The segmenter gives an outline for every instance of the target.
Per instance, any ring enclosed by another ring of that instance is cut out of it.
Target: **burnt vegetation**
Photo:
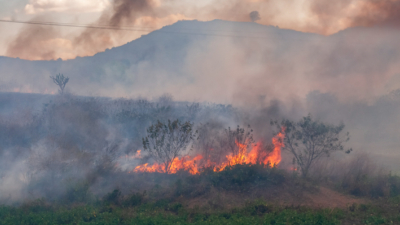
[[[297,122],[287,119],[274,123],[277,134],[284,129],[285,138],[275,140],[282,146],[282,162],[275,164],[256,159],[256,163],[247,163],[242,154],[257,146],[259,155],[269,155],[274,149],[272,126],[252,128],[245,111],[230,106],[207,103],[174,102],[171,96],[166,95],[152,101],[144,99],[117,99],[82,97],[65,94],[49,97],[39,96],[33,107],[23,113],[11,114],[4,110],[8,103],[2,102],[2,117],[0,121],[1,186],[0,201],[4,206],[0,207],[1,224],[44,224],[43,220],[57,224],[87,223],[92,224],[150,224],[162,221],[166,223],[235,224],[337,224],[354,221],[371,224],[400,223],[400,219],[395,212],[400,196],[400,178],[394,174],[380,169],[367,155],[350,153],[344,145],[348,138],[343,125],[335,126],[316,120],[310,114]],[[356,200],[334,210],[316,209],[309,196],[321,192],[327,187]],[[190,170],[180,169],[172,173],[171,166],[174,160],[201,154],[198,173],[192,174]],[[138,165],[162,164],[165,172],[133,172]],[[228,155],[237,156],[237,163],[227,165],[219,170],[214,166],[224,163]],[[269,116],[274,122],[283,119]],[[375,210],[380,207],[386,208],[385,212]],[[15,190],[7,189],[11,185]]]

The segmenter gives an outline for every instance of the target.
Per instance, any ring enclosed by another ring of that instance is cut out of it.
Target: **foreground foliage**
[[[226,210],[221,210],[210,213],[198,208],[190,209],[183,206],[182,204],[165,200],[161,200],[155,202],[140,204],[136,206],[118,206],[104,202],[98,202],[97,204],[76,206],[68,205],[48,205],[42,201],[36,201],[16,208],[6,206],[0,207],[0,224],[88,224],[205,224],[284,224],[309,225],[316,224],[323,225],[346,224],[396,224],[400,223],[400,216],[397,212],[395,203],[386,203],[386,207],[374,205],[353,205],[346,209],[314,209],[299,207],[282,207],[269,205],[261,202],[254,202],[242,208]]]
[[[117,189],[105,195],[100,199],[91,195],[85,184],[72,188],[68,195],[58,201],[48,201],[43,199],[25,203],[17,207],[7,206],[0,206],[0,225],[7,224],[134,224],[282,224],[310,225],[314,224],[323,225],[348,224],[400,224],[400,217],[399,213],[400,197],[397,193],[399,180],[397,176],[390,176],[391,184],[391,198],[375,199],[372,204],[356,204],[350,205],[345,209],[328,209],[273,205],[260,199],[247,201],[242,205],[232,208],[226,203],[187,206],[185,199],[193,199],[215,190],[224,191],[246,192],[255,188],[266,191],[268,187],[278,189],[286,182],[294,182],[295,177],[289,177],[283,171],[269,165],[248,165],[244,164],[225,168],[222,172],[204,171],[199,175],[193,176],[186,174],[141,174],[148,179],[155,179],[161,182],[164,178],[170,182],[160,187],[156,187],[152,190],[124,195]]]

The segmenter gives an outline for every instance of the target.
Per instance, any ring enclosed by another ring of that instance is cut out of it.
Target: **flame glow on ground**
[[[265,166],[270,165],[277,166],[281,161],[281,148],[284,146],[282,141],[284,137],[284,132],[282,131],[273,138],[272,141],[274,148],[272,152],[267,152],[262,150],[262,143],[260,142],[251,146],[250,152],[247,147],[247,146],[236,141],[236,144],[239,149],[237,154],[233,155],[233,154],[226,155],[226,160],[218,165],[208,160],[203,160],[203,155],[198,155],[194,157],[186,156],[180,158],[175,158],[170,165],[168,172],[170,174],[174,174],[181,170],[187,171],[194,175],[199,174],[202,169],[207,168],[212,168],[216,172],[223,171],[226,167],[241,164],[264,164]],[[152,166],[147,163],[138,166],[132,171],[136,173],[142,172],[155,173],[155,172],[162,173],[167,173],[167,171],[164,164],[154,163]],[[138,151],[136,158],[140,158],[140,151]]]

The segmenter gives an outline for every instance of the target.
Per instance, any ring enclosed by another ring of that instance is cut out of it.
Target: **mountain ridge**
[[[61,73],[71,78],[67,88],[76,95],[122,97],[145,95],[151,97],[165,93],[171,93],[180,100],[190,100],[186,98],[199,98],[206,101],[217,100],[223,103],[231,103],[239,95],[237,86],[243,83],[256,92],[242,97],[246,103],[249,98],[255,99],[259,96],[267,96],[266,101],[279,97],[287,98],[293,94],[305,97],[311,91],[317,90],[341,94],[354,89],[354,84],[344,84],[340,79],[352,80],[365,79],[368,84],[376,74],[387,74],[388,78],[394,74],[390,69],[395,63],[400,52],[400,48],[392,47],[398,37],[397,33],[380,33],[368,36],[373,30],[366,28],[353,28],[334,35],[328,36],[291,30],[249,22],[238,22],[215,20],[206,22],[195,21],[181,21],[152,32],[123,45],[100,52],[92,56],[80,57],[69,60],[34,61],[4,57],[0,57],[0,75],[2,79],[0,91],[20,91],[24,92],[49,93],[45,90],[56,90],[49,77]],[[367,88],[354,92],[357,96],[375,94]],[[292,90],[283,97],[278,87],[286,87]],[[273,80],[275,84],[264,82],[254,84],[252,80]],[[334,84],[327,87],[325,78],[333,78]],[[218,85],[221,82],[226,82],[224,94]],[[400,85],[394,87],[392,81],[390,89],[394,90],[400,88]],[[376,94],[381,94],[383,90],[378,90]],[[379,41],[379,34],[384,41]],[[215,96],[221,97],[215,100]]]

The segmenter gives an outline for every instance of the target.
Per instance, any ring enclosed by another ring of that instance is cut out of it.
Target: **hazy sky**
[[[305,32],[313,32],[328,35],[349,27],[360,26],[368,26],[380,24],[388,24],[397,26],[399,19],[400,0],[339,0],[335,1],[321,0],[208,0],[201,1],[183,0],[15,0],[11,1],[5,0],[0,0],[0,19],[12,20],[58,22],[81,24],[102,24],[120,26],[126,26],[149,27],[154,29],[171,24],[179,20],[188,20],[195,19],[205,21],[216,19],[221,19],[235,21],[250,21],[249,13],[257,10],[262,18],[256,22],[266,25],[272,25]],[[30,59],[50,59],[28,54],[24,54],[9,47],[17,41],[25,40],[27,36],[41,40],[41,44],[59,50],[55,55],[59,58],[68,59],[80,56],[92,55],[107,48],[124,44],[139,37],[146,32],[120,32],[103,46],[97,46],[94,51],[80,50],[76,40],[85,30],[81,28],[55,28],[50,34],[42,29],[27,32],[26,29],[32,29],[33,25],[27,25],[0,23],[0,55]],[[44,32],[47,38],[42,37]]]

